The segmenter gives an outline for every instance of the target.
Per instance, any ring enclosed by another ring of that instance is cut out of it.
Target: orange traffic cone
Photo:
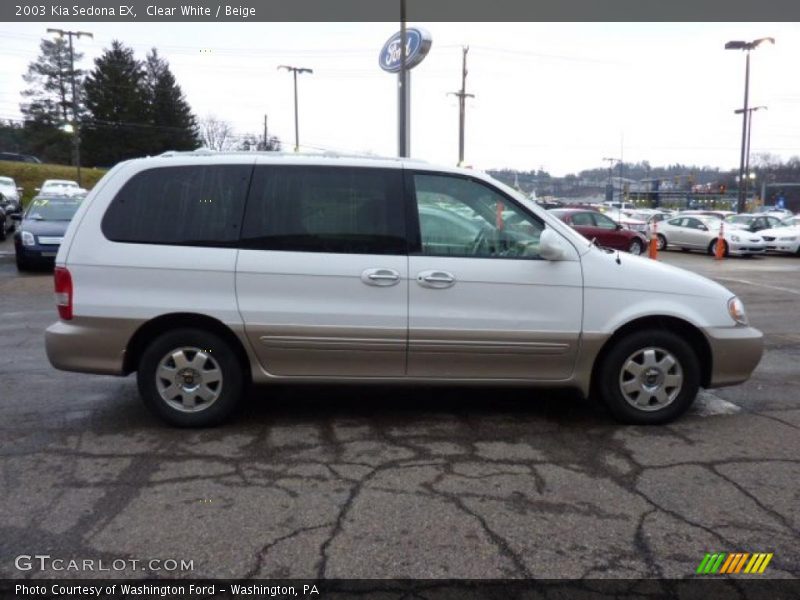
[[[653,221],[650,234],[648,255],[650,259],[656,260],[658,252],[657,221]]]
[[[715,247],[715,253],[714,260],[723,260],[725,252],[724,229],[724,222],[721,222],[718,236]]]

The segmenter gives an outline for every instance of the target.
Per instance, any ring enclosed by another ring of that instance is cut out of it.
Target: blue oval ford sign
[[[419,64],[427,54],[432,44],[432,38],[426,30],[417,28],[406,28],[406,68],[410,69]],[[401,70],[401,32],[396,32],[384,45],[379,56],[380,67],[387,72],[396,73]]]

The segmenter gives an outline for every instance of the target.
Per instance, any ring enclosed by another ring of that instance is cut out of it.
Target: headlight
[[[27,231],[22,231],[21,236],[22,246],[31,246],[35,245],[35,239],[33,234]]]
[[[731,235],[731,241],[736,242],[740,242],[740,237],[737,235]]]
[[[747,325],[748,321],[743,303],[739,298],[734,296],[728,302],[728,312],[732,319],[738,324],[743,325]]]

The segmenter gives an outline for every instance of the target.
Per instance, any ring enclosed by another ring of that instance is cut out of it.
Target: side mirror
[[[624,226],[622,224],[618,223],[617,223],[615,228],[616,228],[617,231],[624,229]]]
[[[551,261],[557,261],[566,259],[569,255],[567,243],[561,236],[551,229],[545,228],[540,237],[539,244],[539,255],[546,260]]]

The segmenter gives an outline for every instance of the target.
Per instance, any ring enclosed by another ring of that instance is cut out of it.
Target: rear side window
[[[127,182],[111,203],[103,218],[102,231],[109,240],[120,242],[177,245],[212,246],[235,246],[238,242],[245,200],[253,166],[243,165],[213,165],[209,166],[189,166],[156,168],[138,173]]]
[[[402,193],[402,172],[398,169],[389,169],[293,166],[289,167],[260,166],[255,168],[242,235],[242,248],[283,251],[376,254],[406,254],[405,217]]]

